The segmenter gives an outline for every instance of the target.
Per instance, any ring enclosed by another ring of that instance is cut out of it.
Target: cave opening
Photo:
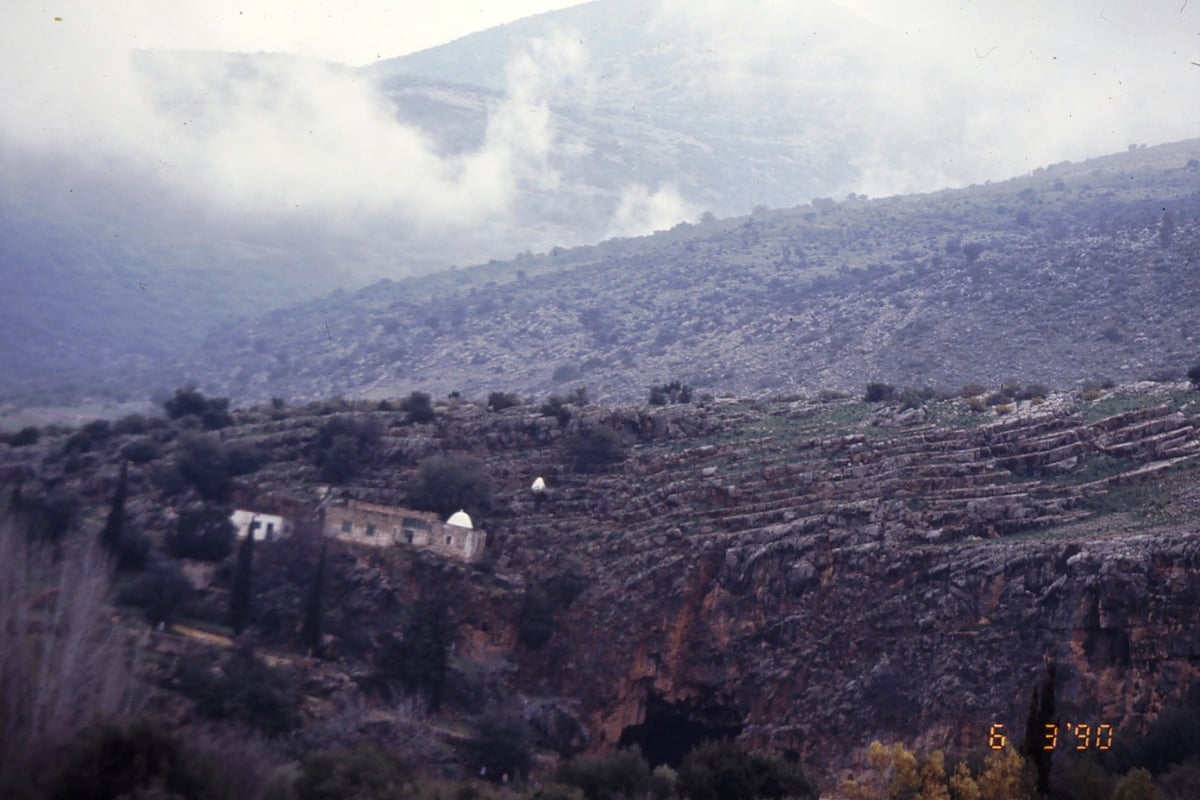
[[[637,745],[652,768],[661,765],[677,768],[688,753],[697,746],[711,741],[732,740],[744,730],[739,715],[732,709],[715,704],[671,703],[652,695],[647,701],[644,722],[629,726],[623,730],[618,742],[619,749]]]

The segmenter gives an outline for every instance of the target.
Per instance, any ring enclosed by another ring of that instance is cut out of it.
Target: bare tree
[[[133,670],[124,632],[110,620],[106,606],[112,582],[112,564],[95,537],[79,537],[62,545],[58,558],[51,547],[31,539],[8,518],[0,522],[0,764],[14,766],[40,751],[63,744],[98,717],[121,717],[131,713]]]

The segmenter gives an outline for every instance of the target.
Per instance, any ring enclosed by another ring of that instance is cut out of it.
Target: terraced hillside
[[[259,468],[238,478],[232,494],[240,504],[289,504],[298,512],[315,506],[321,481],[315,455],[325,426],[336,420],[375,427],[377,443],[361,453],[358,475],[334,492],[385,502],[407,502],[420,463],[439,452],[475,456],[495,487],[477,521],[489,532],[488,564],[474,568],[403,550],[336,549],[322,679],[307,679],[309,725],[316,725],[335,687],[361,686],[382,644],[395,634],[396,610],[435,596],[447,599],[453,654],[442,723],[499,698],[521,709],[541,731],[540,746],[563,753],[638,743],[652,761],[674,761],[704,736],[735,735],[756,746],[793,754],[831,774],[873,738],[963,750],[983,748],[992,723],[1019,731],[1047,655],[1057,658],[1059,711],[1067,718],[1114,725],[1117,737],[1133,739],[1200,674],[1200,394],[1186,384],[1143,384],[1114,391],[1060,394],[990,407],[974,398],[932,399],[914,408],[848,399],[752,401],[707,398],[691,405],[633,408],[570,405],[560,419],[526,405],[495,412],[465,401],[436,405],[434,421],[416,424],[406,412],[330,403],[319,409],[258,409],[235,413],[236,424],[209,435],[227,450],[252,449],[262,457]],[[0,474],[27,494],[71,491],[83,499],[83,524],[99,527],[127,436],[116,433],[84,454],[53,433],[26,447],[0,446]],[[166,476],[187,441],[177,423],[158,422],[137,435],[157,442],[158,457],[130,468],[130,519],[158,543],[195,491]],[[576,459],[578,434],[603,427],[616,431],[627,451],[618,463],[590,472]],[[294,659],[298,603],[256,621],[250,633],[266,648]],[[186,611],[212,630],[224,624],[218,598],[228,585],[218,572],[208,598]],[[548,493],[529,491],[536,476],[545,477]],[[268,563],[286,562],[286,541]]]

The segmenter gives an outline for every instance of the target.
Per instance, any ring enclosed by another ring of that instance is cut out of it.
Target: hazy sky
[[[376,213],[444,238],[445,230],[503,229],[522,195],[556,190],[561,167],[593,144],[564,141],[552,109],[564,102],[579,104],[581,86],[600,79],[586,36],[564,31],[518,46],[504,72],[504,97],[488,108],[485,138],[474,151],[450,152],[430,135],[398,119],[389,100],[357,71],[329,67],[321,61],[356,66],[428,48],[492,26],[574,3],[551,0],[392,2],[173,0],[7,0],[0,32],[0,166],[28,151],[53,160],[64,154],[98,169],[141,175],[234,211],[302,209],[353,219]],[[832,0],[873,24],[848,24],[825,0],[645,0],[674,35],[671,46],[688,53],[686,80],[706,80],[726,103],[745,102],[750,121],[782,99],[847,87],[844,127],[878,133],[854,157],[862,179],[851,188],[876,196],[1013,176],[1051,162],[1117,151],[1134,142],[1157,144],[1200,134],[1200,0]],[[704,210],[667,179],[625,186],[610,209],[612,234],[648,232]],[[270,52],[305,58],[259,60],[251,74],[214,59],[172,54],[183,49]],[[813,152],[845,133],[835,124],[811,132]],[[777,87],[766,108],[749,107],[760,88]],[[157,54],[151,62],[129,55],[147,49]]]
[[[170,0],[62,0],[53,3],[16,1],[23,13],[9,16],[6,26],[13,35],[51,37],[64,29],[104,38],[113,44],[135,48],[168,49],[201,49],[298,54],[352,65],[363,65],[379,58],[390,58],[441,44],[471,33],[532,15],[575,4],[564,0],[439,0],[432,2],[371,0],[367,2],[320,0]],[[14,15],[20,20],[20,27],[12,24]]]

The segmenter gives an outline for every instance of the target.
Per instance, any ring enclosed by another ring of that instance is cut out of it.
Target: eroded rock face
[[[1052,654],[1058,661],[1058,701],[1063,720],[1116,725],[1117,736],[1134,735],[1165,705],[1180,699],[1200,665],[1200,531],[1187,515],[1155,528],[1140,517],[1126,533],[1122,490],[1149,483],[1179,505],[1195,492],[1188,469],[1200,441],[1193,419],[1159,406],[1087,421],[1072,407],[958,431],[924,426],[905,434],[729,439],[742,423],[730,423],[714,440],[679,449],[651,444],[633,454],[621,472],[588,480],[560,474],[554,499],[537,508],[514,505],[505,561],[536,582],[568,557],[582,562],[590,581],[586,592],[557,615],[553,638],[537,650],[518,649],[518,686],[572,698],[593,750],[635,743],[666,761],[707,735],[737,735],[748,742],[835,768],[872,739],[901,739],[917,747],[983,747],[991,724],[1003,724],[1019,741],[1033,688]]]
[[[1064,396],[1002,416],[970,415],[962,404],[929,408],[923,420],[902,426],[876,424],[897,416],[857,402],[714,403],[656,409],[577,407],[566,425],[527,406],[493,414],[469,403],[440,407],[434,423],[412,425],[402,413],[353,412],[379,422],[382,441],[346,496],[399,503],[419,459],[438,452],[465,452],[482,459],[497,489],[492,508],[479,522],[488,533],[488,564],[469,567],[424,556],[346,553],[330,562],[343,581],[338,600],[347,631],[364,634],[361,648],[332,645],[348,659],[390,634],[383,611],[438,594],[448,600],[457,667],[463,675],[447,689],[461,713],[477,713],[499,699],[519,704],[547,747],[563,754],[638,743],[653,760],[673,761],[703,737],[728,734],[833,771],[873,739],[900,739],[915,747],[982,747],[993,722],[1020,736],[1030,696],[1050,654],[1058,660],[1058,705],[1064,721],[1114,725],[1118,736],[1133,735],[1200,676],[1200,442],[1194,391],[1168,386],[1160,397],[1093,405]],[[249,422],[219,433],[226,445],[255,445],[269,466],[238,481],[245,496],[316,498],[311,448],[321,417]],[[99,470],[65,469],[60,445],[0,449],[0,470],[25,475],[58,468],[97,509],[107,503],[117,476],[119,441],[114,441]],[[617,430],[629,449],[622,463],[596,474],[574,473],[565,442],[591,424]],[[148,467],[130,469],[130,514],[147,533],[166,531],[174,509],[156,494]],[[539,591],[542,634],[523,631]],[[163,435],[164,467],[177,443]],[[546,492],[529,491],[537,476],[545,477]]]
[[[672,716],[707,730],[738,730],[749,742],[827,763],[874,738],[900,738],[923,746],[982,746],[992,721],[1019,732],[1045,655],[1055,654],[1059,665],[1058,704],[1065,718],[1109,723],[1131,733],[1165,703],[1175,701],[1195,674],[1200,644],[1200,534],[1177,532],[1118,537],[1081,545],[1054,541],[977,543],[956,548],[840,546],[825,537],[772,544],[756,555],[748,576],[732,542],[716,540],[681,558],[686,543],[670,545],[656,556],[661,563],[620,586],[619,595],[597,590],[571,608],[545,661],[525,665],[550,679],[556,691],[577,696],[600,746],[630,740],[630,732]]]

